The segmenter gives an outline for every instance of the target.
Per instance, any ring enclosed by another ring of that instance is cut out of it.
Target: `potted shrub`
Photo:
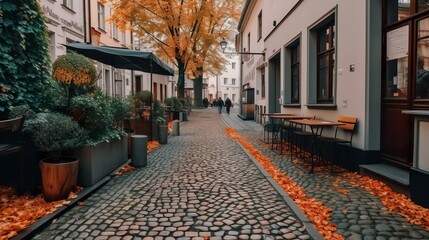
[[[158,131],[158,140],[160,144],[165,144],[167,143],[168,135],[168,128],[165,117],[165,107],[161,104],[159,100],[155,100],[153,104],[152,115],[153,113],[153,119],[157,124],[157,129],[153,129],[157,131]]]
[[[41,151],[47,154],[46,158],[43,158],[40,162],[42,180],[43,194],[46,201],[53,201],[67,198],[71,190],[75,188],[77,184],[78,162],[78,158],[74,156],[67,156],[63,155],[65,151],[75,149],[81,147],[85,142],[88,136],[86,131],[83,129],[70,117],[61,113],[45,112],[40,113],[36,113],[32,118],[28,119],[24,122],[23,132],[29,134],[36,147]]]
[[[68,101],[67,105],[69,105],[72,97],[77,95],[82,94],[89,92],[94,91],[95,87],[94,84],[97,78],[97,73],[94,65],[92,61],[84,56],[73,52],[70,52],[65,54],[58,57],[53,64],[52,69],[52,75],[54,79],[61,83],[65,90],[68,97]]]
[[[172,120],[179,120],[180,118],[180,112],[184,111],[183,110],[183,105],[180,100],[176,97],[170,97],[172,98],[168,98],[164,100],[165,105],[169,107],[169,111],[170,111],[173,113]]]
[[[79,113],[74,115],[76,120],[88,133],[89,137],[84,146],[75,151],[75,155],[79,157],[80,161],[79,168],[78,182],[80,186],[92,186],[103,178],[111,173],[122,165],[127,161],[127,139],[123,128],[121,127],[119,114],[117,111],[122,112],[122,110],[115,109],[120,105],[112,97],[104,96],[100,93],[81,95],[72,98],[70,106],[70,112]]]
[[[153,115],[153,105],[155,101],[151,100],[152,96],[151,91],[144,90],[136,93],[136,94],[129,97],[129,101],[131,102],[132,108],[132,117],[128,121],[127,127],[134,129],[135,134],[143,135],[147,135],[149,140],[158,140],[158,124]],[[151,102],[152,104],[152,109],[151,106]]]

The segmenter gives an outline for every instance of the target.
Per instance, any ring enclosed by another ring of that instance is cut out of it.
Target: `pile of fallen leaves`
[[[308,199],[305,195],[305,191],[281,172],[271,161],[271,160],[258,151],[232,128],[227,128],[227,134],[241,143],[255,158],[289,195],[305,213],[324,237],[328,239],[339,239],[343,238],[334,233],[336,229],[335,225],[327,223],[331,218],[330,214],[331,210],[320,202],[313,199]],[[416,204],[403,194],[395,192],[391,188],[381,181],[373,179],[367,176],[363,176],[356,173],[344,173],[334,181],[333,186],[336,191],[345,195],[351,194],[349,190],[340,188],[340,183],[349,183],[352,187],[361,188],[378,197],[383,205],[388,208],[391,213],[398,214],[404,217],[409,223],[421,226],[429,231],[429,209],[423,207]],[[293,159],[297,163],[303,163],[301,159]],[[335,165],[336,170],[344,171],[345,170]],[[268,149],[272,146],[268,145],[263,148]],[[320,213],[317,208],[322,208]]]
[[[115,173],[115,175],[122,175],[127,172],[134,170],[135,168],[129,165],[125,165],[125,166],[120,169],[120,170]]]
[[[150,152],[161,145],[159,143],[158,141],[148,141],[147,144],[147,151]]]
[[[404,217],[410,223],[424,227],[425,229],[429,231],[429,209],[423,207],[418,205],[411,201],[408,197],[403,194],[398,193],[394,192],[391,188],[381,181],[370,178],[370,177],[358,175],[357,173],[344,173],[342,176],[349,179],[348,180],[352,186],[357,187],[364,189],[380,199],[383,205],[387,207],[392,213],[398,214]]]
[[[41,194],[35,197],[31,197],[26,195],[19,196],[11,187],[0,187],[0,240],[8,239],[14,236],[19,232],[26,228],[40,218],[56,211],[60,207],[69,203],[69,201],[65,200],[50,202],[46,202]],[[70,198],[76,197],[75,193],[71,193]]]
[[[271,160],[258,150],[248,141],[243,137],[233,128],[226,128],[226,133],[232,138],[238,141],[262,166],[270,175],[289,195],[312,222],[319,232],[322,235],[327,239],[345,239],[336,232],[336,225],[328,221],[331,219],[331,209],[316,199],[307,197],[304,189],[299,186],[291,179],[282,172]]]
[[[8,239],[16,235],[21,231],[29,226],[40,218],[56,211],[61,206],[71,203],[67,200],[63,200],[51,202],[46,202],[43,197],[43,195],[40,195],[33,197],[26,195],[19,195],[10,187],[6,187],[0,186],[0,240]],[[156,141],[148,141],[147,147],[148,153],[161,145]],[[127,165],[114,174],[121,175],[126,172],[134,170],[134,167]],[[78,186],[75,191],[70,193],[68,199],[76,198],[78,193],[82,188]],[[78,201],[78,205],[82,205],[82,203]]]

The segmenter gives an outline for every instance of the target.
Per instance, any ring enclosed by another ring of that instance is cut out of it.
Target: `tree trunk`
[[[185,73],[185,64],[181,59],[177,59],[178,63],[178,69],[179,73],[177,85],[177,95],[179,99],[184,99],[185,95],[184,93]]]
[[[197,107],[201,107],[203,106],[202,101],[202,96],[203,76],[201,75],[195,79],[194,80],[193,84],[194,90],[194,105]]]

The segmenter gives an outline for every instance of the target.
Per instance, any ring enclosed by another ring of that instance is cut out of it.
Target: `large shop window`
[[[386,91],[385,96],[388,98],[403,98],[407,97],[408,87],[408,37],[409,29],[408,24],[390,31],[386,35],[386,79]]]
[[[427,108],[429,97],[429,1],[413,0],[403,1],[405,0],[389,1],[385,0],[384,4],[387,6],[385,14],[387,25],[385,26],[385,42],[386,46],[385,50],[386,58],[385,67],[384,96],[387,100],[392,99],[412,99],[408,102],[410,108],[417,107],[422,107]]]
[[[416,99],[429,99],[429,18],[425,18],[425,19],[418,21],[417,28],[417,62],[416,83]]]

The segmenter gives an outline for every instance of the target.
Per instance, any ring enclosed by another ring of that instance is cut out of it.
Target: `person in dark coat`
[[[221,97],[219,97],[216,103],[217,109],[218,107],[219,114],[221,114],[222,110],[223,105],[224,107],[224,102]]]
[[[226,111],[229,116],[230,113],[230,108],[232,107],[232,103],[230,99],[227,97],[225,101],[225,103]]]

